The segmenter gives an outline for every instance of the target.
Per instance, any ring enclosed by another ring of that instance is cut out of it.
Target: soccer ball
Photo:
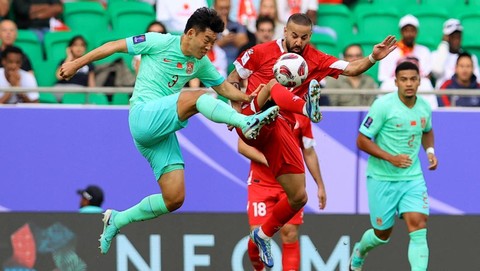
[[[305,60],[302,56],[295,53],[286,53],[279,57],[275,64],[273,68],[273,72],[276,79],[280,84],[286,87],[293,88],[298,86],[302,84],[306,79],[308,75],[308,66]]]

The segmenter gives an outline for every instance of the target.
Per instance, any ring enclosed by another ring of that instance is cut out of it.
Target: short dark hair
[[[24,55],[22,50],[18,47],[14,46],[8,46],[2,51],[1,55],[1,59],[6,59],[8,55],[8,54],[13,53],[19,54],[23,56]]]
[[[462,52],[458,54],[458,57],[456,61],[456,63],[457,65],[460,59],[461,58],[465,57],[469,58],[472,62],[473,61],[472,56],[470,53],[466,52]]]
[[[85,45],[86,48],[88,44],[85,38],[81,35],[77,35],[73,37],[71,37],[73,38],[69,41],[68,46],[69,47],[73,45],[75,41],[79,40],[83,41],[83,42]]]
[[[163,28],[164,31],[160,33],[165,34],[167,33],[167,30],[165,26],[162,22],[158,21],[154,21],[152,22],[147,26],[146,31],[148,32],[151,27],[155,25],[158,25]]]
[[[395,70],[395,75],[397,75],[400,71],[407,70],[414,70],[418,73],[419,73],[419,69],[417,65],[409,61],[405,61],[399,64],[398,64]]]
[[[214,9],[212,9],[205,7],[203,7],[198,9],[191,15],[186,24],[184,32],[185,34],[192,28],[199,32],[205,32],[207,28],[211,30],[216,33],[220,33],[224,31],[225,25],[223,21]]]
[[[347,51],[349,51],[347,50],[353,47],[358,47],[361,51],[363,55],[363,50],[362,46],[358,43],[353,43],[348,45],[344,48],[343,52],[343,56],[345,56]]]
[[[313,23],[309,17],[304,13],[296,13],[294,14],[293,14],[288,18],[287,25],[291,22],[292,22],[299,25],[309,26],[313,27]]]
[[[260,24],[265,23],[271,23],[271,26],[272,24],[273,28],[275,28],[275,24],[274,20],[270,17],[266,16],[259,16],[256,21],[255,25],[257,30],[258,30]]]

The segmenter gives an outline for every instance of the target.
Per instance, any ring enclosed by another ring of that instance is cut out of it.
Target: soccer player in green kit
[[[214,10],[206,8],[198,8],[189,19],[182,36],[174,36],[169,34],[149,33],[106,43],[74,61],[65,63],[60,67],[60,75],[66,79],[71,78],[79,68],[93,61],[104,58],[116,52],[127,52],[134,55],[143,55],[130,105],[129,120],[130,130],[137,148],[150,163],[162,193],[150,195],[134,206],[124,211],[107,210],[103,217],[104,227],[99,240],[101,253],[107,253],[113,239],[122,227],[132,222],[152,219],[180,208],[185,198],[184,163],[175,131],[185,127],[190,117],[199,112],[212,121],[231,125],[240,128],[245,136],[252,139],[256,137],[262,126],[274,120],[279,110],[277,106],[252,116],[241,115],[225,103],[214,98],[202,90],[180,92],[186,83],[193,78],[199,78],[205,86],[213,88],[216,92],[233,101],[250,102],[256,94],[247,95],[225,81],[205,55],[214,45],[217,35],[224,30],[224,23]]]
[[[410,62],[403,62],[397,66],[395,72],[398,91],[385,95],[374,102],[360,127],[357,142],[358,147],[370,155],[367,168],[367,187],[369,202],[370,218],[373,228],[366,231],[359,242],[354,245],[350,266],[351,270],[356,271],[362,270],[365,258],[370,250],[378,246],[388,243],[393,227],[396,213],[405,220],[410,236],[410,241],[408,249],[408,257],[412,271],[427,271],[429,251],[427,243],[427,233],[426,226],[429,209],[427,190],[418,156],[421,145],[425,149],[428,157],[430,171],[437,168],[437,159],[434,153],[434,136],[432,127],[431,110],[430,105],[422,98],[416,95],[420,81],[419,70],[417,66]]]

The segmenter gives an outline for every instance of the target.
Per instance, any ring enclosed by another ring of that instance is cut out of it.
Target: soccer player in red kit
[[[271,214],[273,208],[277,202],[286,197],[285,192],[269,168],[265,156],[260,152],[239,139],[239,143],[238,148],[239,152],[251,160],[250,172],[248,178],[248,203],[247,208],[249,223],[252,230],[265,222]],[[318,187],[317,194],[319,202],[319,208],[324,210],[326,203],[326,194],[316,153],[314,149],[316,143],[313,136],[310,119],[304,115],[295,114],[296,122],[294,126],[293,132],[302,149],[304,159],[309,171]],[[282,264],[283,270],[295,271],[299,270],[300,262],[300,249],[298,241],[298,233],[300,225],[303,224],[303,208],[299,212],[284,225],[280,231],[282,246]],[[259,250],[255,243],[250,239],[248,243],[248,255],[253,266],[256,271],[264,270],[264,265],[259,256]]]
[[[272,210],[272,214],[266,222],[251,232],[251,237],[260,249],[260,257],[267,267],[273,266],[270,248],[270,238],[306,204],[307,198],[305,187],[304,166],[299,146],[294,137],[292,130],[295,120],[293,113],[309,116],[312,121],[319,122],[321,113],[311,113],[318,112],[319,86],[318,81],[329,75],[336,78],[340,75],[353,76],[360,74],[373,66],[376,61],[382,59],[395,49],[395,36],[389,36],[382,42],[374,46],[372,53],[367,57],[350,62],[344,61],[323,53],[317,50],[309,44],[312,31],[312,21],[304,14],[297,13],[290,16],[284,31],[285,38],[257,45],[241,54],[234,63],[235,69],[229,76],[228,81],[237,84],[243,79],[248,79],[247,94],[250,93],[262,84],[267,84],[250,105],[242,105],[242,112],[247,113],[261,110],[267,100],[270,99],[280,107],[280,114],[276,121],[262,128],[262,133],[254,140],[247,140],[243,138],[246,143],[256,148],[265,155],[270,169],[285,191],[287,197],[279,201]],[[272,69],[278,57],[287,52],[292,52],[302,55],[307,62],[309,71],[307,79],[302,85],[289,90],[275,82]],[[309,102],[305,102],[304,95]]]

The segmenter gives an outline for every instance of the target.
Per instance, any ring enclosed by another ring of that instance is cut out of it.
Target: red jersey
[[[296,121],[293,131],[294,135],[298,142],[299,146],[303,149],[307,149],[312,147],[316,145],[313,135],[310,119],[304,115],[294,114]],[[271,187],[275,187],[277,186],[281,189],[281,185],[276,181],[275,177],[270,168],[262,164],[252,161],[251,164],[250,171],[248,179],[248,185],[252,184]]]

